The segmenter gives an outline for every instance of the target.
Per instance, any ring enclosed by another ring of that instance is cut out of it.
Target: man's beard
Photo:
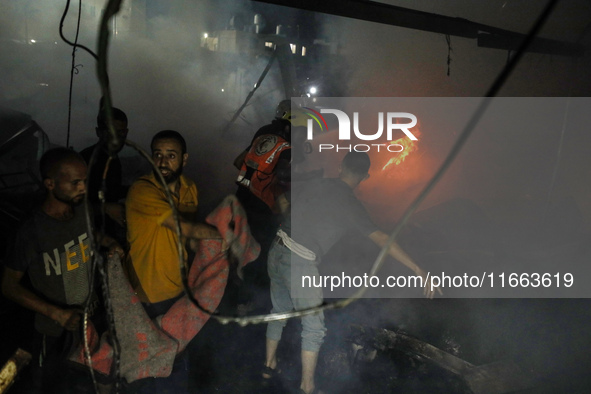
[[[179,178],[182,173],[183,169],[182,165],[181,167],[175,171],[173,171],[169,168],[164,167],[160,167],[158,171],[160,172],[164,179],[167,185],[169,185],[179,179]],[[161,172],[162,169],[169,171],[168,175],[164,176]],[[157,179],[160,180],[160,178],[156,172],[155,170],[154,173]]]
[[[84,194],[71,198],[70,197],[66,197],[57,192],[54,191],[54,195],[55,199],[59,201],[67,204],[73,207],[79,206],[84,200]]]

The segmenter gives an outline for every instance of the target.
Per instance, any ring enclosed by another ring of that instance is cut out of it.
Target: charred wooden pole
[[[31,354],[19,348],[15,353],[4,365],[0,371],[0,394],[3,394],[7,392],[14,382],[16,378],[18,373],[30,362],[31,358]]]

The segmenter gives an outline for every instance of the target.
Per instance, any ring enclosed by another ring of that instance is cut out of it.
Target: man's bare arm
[[[388,252],[389,255],[397,260],[417,274],[426,279],[427,275],[413,260],[396,242],[392,242],[389,247]],[[369,235],[369,237],[375,244],[381,248],[387,243],[389,236],[385,233],[379,230],[377,230]],[[435,292],[442,294],[441,290],[437,287],[432,287],[431,283],[425,283],[424,294],[427,298],[433,298]]]
[[[75,308],[71,309],[63,309],[44,300],[20,284],[25,272],[18,271],[5,267],[2,282],[2,292],[5,297],[17,303],[26,308],[47,316],[59,324],[66,329],[72,331],[76,329],[80,321],[80,316],[84,311]]]
[[[187,220],[181,215],[179,215],[181,230],[182,235],[188,238],[193,239],[221,239],[222,237],[216,228],[210,225],[203,223],[198,223]],[[172,214],[163,221],[162,225],[176,232],[176,226],[175,221]]]

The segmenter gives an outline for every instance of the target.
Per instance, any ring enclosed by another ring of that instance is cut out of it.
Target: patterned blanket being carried
[[[120,347],[120,375],[129,382],[148,377],[167,377],[171,373],[175,356],[182,351],[208,320],[210,315],[197,308],[186,295],[180,299],[163,315],[150,320],[126,278],[118,256],[108,260],[108,281],[117,337]],[[260,246],[251,236],[244,211],[234,195],[230,195],[207,217],[206,221],[217,228],[230,248],[230,252],[222,253],[222,240],[202,240],[197,254],[191,266],[188,277],[189,287],[193,296],[203,309],[213,312],[217,308],[224,293],[230,270],[230,254],[233,260],[238,262],[237,268],[240,273],[245,265],[258,257]],[[100,337],[90,323],[87,334],[94,370],[106,375],[110,374],[113,361],[113,348],[106,332]],[[87,365],[82,344],[72,353],[71,360]]]

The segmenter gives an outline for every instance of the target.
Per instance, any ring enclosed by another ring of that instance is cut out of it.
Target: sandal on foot
[[[263,366],[262,371],[262,375],[263,379],[269,380],[277,377],[277,376],[280,372],[279,370],[271,368],[271,367],[264,365]]]

